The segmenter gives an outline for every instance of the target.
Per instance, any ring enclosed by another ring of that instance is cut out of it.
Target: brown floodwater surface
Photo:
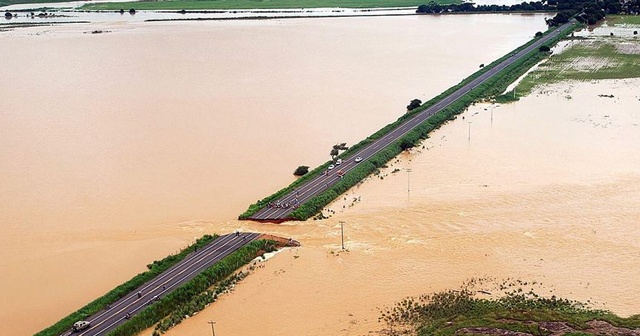
[[[262,225],[234,220],[248,205],[293,181],[292,172],[300,164],[315,166],[327,160],[330,147],[339,141],[353,144],[400,116],[411,98],[427,100],[529,39],[536,31],[545,30],[544,15],[459,15],[268,21],[161,23],[104,23],[19,29],[0,33],[3,78],[0,93],[0,295],[7,304],[0,304],[0,334],[29,334],[42,329],[144,269],[145,264],[176,251],[204,233],[225,233],[239,228],[276,233],[301,240],[305,247],[278,255],[237,287],[237,291],[177,329],[174,334],[203,334],[211,331],[203,320],[215,318],[223,335],[251,335],[263,331],[281,335],[350,334],[377,328],[377,308],[407,296],[454,286],[471,276],[536,276],[577,299],[592,297],[624,315],[634,311],[633,296],[620,294],[633,288],[638,272],[630,258],[638,258],[636,205],[638,200],[637,116],[626,107],[639,101],[629,98],[587,100],[577,96],[584,88],[550,97],[534,97],[514,105],[495,107],[493,127],[481,106],[439,131],[419,150],[394,165],[383,180],[368,181],[332,206],[338,213],[328,221]],[[346,221],[348,253],[330,254],[339,248],[338,220]],[[409,178],[403,169],[409,165],[413,170]],[[86,34],[97,28],[107,33]],[[470,144],[467,121],[472,121]],[[559,110],[560,103],[575,104]],[[353,196],[362,198],[350,207]],[[406,188],[410,178],[410,201]]]
[[[591,307],[611,310],[624,316],[638,313],[640,269],[636,266],[640,256],[640,156],[636,153],[640,139],[640,97],[636,89],[640,79],[630,80],[559,84],[544,88],[514,104],[494,106],[491,122],[491,105],[481,104],[472,107],[459,118],[434,132],[424,145],[394,160],[378,177],[372,177],[329,206],[326,212],[331,219],[278,225],[244,224],[248,227],[296,237],[302,241],[302,247],[278,254],[209,308],[175,328],[168,335],[207,335],[210,331],[207,321],[216,320],[216,334],[232,335],[368,335],[385,327],[377,322],[380,310],[405,297],[457,287],[470,278],[520,279],[542,283],[532,287],[541,295],[555,295],[588,303]],[[340,222],[344,222],[346,252],[340,252]],[[614,94],[614,98],[599,98],[599,94]],[[229,222],[228,229],[238,224]]]

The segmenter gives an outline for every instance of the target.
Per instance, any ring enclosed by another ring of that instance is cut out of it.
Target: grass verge
[[[163,272],[183,259],[196,248],[201,248],[216,239],[218,235],[205,235],[189,246],[177,254],[171,255],[147,265],[148,271],[138,274],[131,279],[115,288],[104,295],[69,315],[50,327],[39,332],[34,336],[56,336],[61,334],[70,329],[75,322],[86,318],[102,310],[109,304],[113,303]]]

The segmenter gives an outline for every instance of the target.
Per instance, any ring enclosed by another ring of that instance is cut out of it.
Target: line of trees
[[[573,17],[581,23],[592,25],[600,21],[608,14],[628,14],[635,15],[640,13],[640,0],[545,0],[539,1],[523,2],[519,4],[509,5],[477,5],[471,2],[467,2],[460,4],[455,4],[443,5],[432,1],[427,4],[420,5],[415,13],[431,13],[438,14],[443,13],[466,12],[511,12],[534,11],[558,11],[555,17],[545,20],[549,27],[559,26],[567,22]]]

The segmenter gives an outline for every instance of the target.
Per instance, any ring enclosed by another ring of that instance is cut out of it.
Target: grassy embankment
[[[504,70],[497,76],[477,87],[457,101],[435,115],[402,138],[345,174],[344,178],[332,186],[326,191],[303,204],[291,214],[292,219],[305,220],[318,213],[325,206],[349,189],[377,170],[400,153],[406,148],[413,146],[423,139],[427,138],[429,132],[436,129],[449,120],[453,120],[470,105],[479,100],[490,98],[500,94],[506,87],[539,61],[547,57],[547,53],[542,53],[534,50]],[[344,159],[348,158],[363,147],[387,134],[408,119],[430,107],[509,57],[512,53],[520,51],[538,40],[534,39],[481,69],[456,85],[428,101],[418,108],[404,115],[394,122],[386,126],[344,152],[340,157]],[[244,219],[249,218],[267,204],[292,191],[300,185],[322,173],[332,162],[328,162],[313,170],[290,185],[250,206],[239,218]],[[571,32],[577,26],[573,26],[552,40],[548,44],[553,45],[561,38]]]
[[[246,0],[168,0],[164,1],[142,2],[102,3],[86,5],[81,8],[84,10],[116,10],[133,8],[137,10],[199,10],[214,9],[218,10],[231,9],[283,9],[306,8],[377,8],[400,7],[416,7],[423,4],[424,0],[268,0],[264,1]],[[461,1],[453,0],[439,0],[435,2],[443,4],[459,3]],[[22,1],[20,0],[0,0],[1,1]]]
[[[582,81],[608,79],[640,78],[640,35],[632,35],[632,31],[640,31],[640,16],[609,16],[604,24],[610,26],[620,26],[630,29],[626,35],[600,36],[593,38],[573,40],[566,50],[549,58],[536,69],[528,74],[516,87],[516,98],[525,96],[531,92],[535,86],[560,82],[570,80]],[[508,97],[513,97],[513,91],[504,95]]]
[[[479,298],[490,292],[476,291],[466,285],[459,290],[452,290],[403,300],[393,307],[381,311],[380,321],[386,324],[386,335],[416,334],[420,336],[479,335],[511,335],[518,331],[520,336],[531,335],[602,335],[630,335],[634,329],[640,328],[640,315],[635,315],[628,318],[622,318],[608,311],[588,309],[584,304],[554,297],[546,298],[538,295],[531,289],[522,289],[531,283],[520,282],[509,284],[510,289],[496,298]]]

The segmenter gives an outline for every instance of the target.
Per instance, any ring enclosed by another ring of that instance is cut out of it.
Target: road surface
[[[340,180],[339,171],[346,173],[358,165],[353,158],[360,157],[365,161],[425,121],[430,117],[456,101],[460,98],[533,50],[536,49],[556,36],[575,22],[573,20],[557,28],[555,31],[542,37],[526,48],[516,53],[469,83],[460,88],[439,102],[406,121],[391,132],[359,150],[348,159],[344,159],[342,164],[337,166],[326,175],[317,176],[290,193],[273,202],[275,206],[268,206],[260,210],[250,217],[251,220],[279,222],[290,218],[290,213],[295,210],[295,205],[302,204],[317,195],[321,193]]]
[[[233,252],[252,241],[258,238],[261,234],[255,233],[234,233],[219,237],[209,244],[195,252],[190,254],[180,262],[111,305],[106,309],[86,319],[91,323],[90,328],[77,332],[68,331],[62,335],[84,336],[105,335],[127,320],[127,314],[133,316],[155,301],[163,297]]]

